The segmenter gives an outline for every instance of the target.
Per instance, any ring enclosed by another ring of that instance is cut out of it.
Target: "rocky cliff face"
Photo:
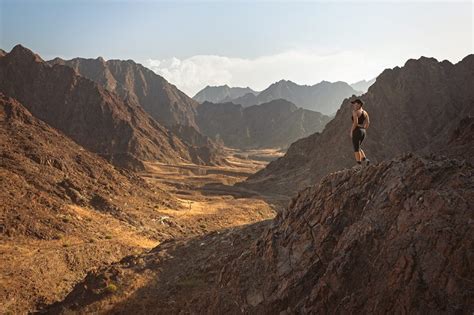
[[[434,156],[426,157],[408,154],[359,170],[346,170],[325,176],[319,184],[301,191],[284,210],[269,224],[265,222],[189,240],[184,240],[163,244],[146,254],[130,257],[114,265],[92,273],[70,293],[66,299],[49,309],[50,313],[87,312],[147,313],[151,310],[156,313],[269,314],[368,313],[470,313],[474,310],[472,262],[474,206],[474,177],[472,165],[461,160]],[[108,294],[105,289],[111,283],[120,288],[120,293]]]
[[[337,111],[343,99],[359,93],[345,82],[332,82],[323,81],[312,86],[304,85],[299,85],[291,81],[286,80],[282,80],[271,85],[257,95],[251,93],[232,100],[233,103],[242,105],[245,107],[269,102],[278,99],[284,99],[300,107],[310,110],[320,112],[326,115],[330,115]]]
[[[432,58],[423,57],[417,60],[410,60],[401,68],[388,69],[378,76],[377,80],[361,98],[365,101],[371,120],[371,125],[367,132],[367,137],[363,145],[364,150],[372,161],[381,161],[405,152],[421,151],[425,153],[442,151],[449,151],[448,141],[459,126],[461,120],[474,114],[474,91],[472,87],[474,83],[474,55],[470,55],[454,65],[447,61],[439,62]],[[264,169],[248,179],[245,185],[260,190],[291,194],[305,187],[318,182],[322,177],[331,172],[354,166],[351,142],[349,135],[351,111],[349,98],[342,103],[334,119],[328,123],[322,133],[317,133],[292,143],[285,156],[271,163]]]
[[[348,170],[331,174],[321,180],[320,184],[302,191],[298,195],[249,251],[223,269],[212,303],[215,310],[239,309],[251,313],[350,313],[425,312],[468,313],[474,309],[472,290],[473,286],[471,249],[474,245],[474,228],[470,223],[474,218],[474,177],[472,166],[462,161],[439,158],[421,158],[410,154],[360,171]]]
[[[84,222],[63,219],[67,212],[63,209],[69,205],[87,206],[100,212],[111,213],[116,217],[132,223],[133,219],[124,207],[127,203],[132,206],[132,200],[138,196],[154,203],[171,206],[176,203],[172,197],[163,191],[153,190],[141,179],[124,170],[117,170],[105,160],[91,153],[42,121],[31,115],[21,103],[0,93],[0,197],[2,201],[0,205],[0,236],[11,237],[25,236],[42,239],[52,239],[65,232],[69,235],[80,235],[85,233]]]
[[[130,60],[110,60],[106,61],[100,57],[96,59],[75,58],[70,60],[63,60],[59,58],[49,61],[50,64],[58,64],[70,66],[81,75],[96,82],[130,102],[134,102],[141,105],[145,111],[160,123],[166,126],[171,126],[177,124],[188,125],[197,128],[194,118],[195,114],[195,110],[198,103],[182,92],[163,78],[147,68]]]
[[[230,103],[215,104],[207,102],[201,104],[198,108],[197,121],[203,133],[216,140],[221,140],[225,145],[233,147],[243,148],[281,147],[286,148],[292,142],[316,131],[320,131],[329,120],[328,116],[315,112],[296,107],[295,105],[285,100],[280,99],[263,104],[244,108],[243,106]]]
[[[207,86],[196,94],[193,99],[200,103],[208,102],[217,103],[229,102],[234,99],[243,96],[247,94],[257,95],[259,93],[248,87],[247,88],[235,87],[230,87],[227,85],[222,86]]]
[[[142,108],[133,102],[124,101],[115,94],[101,87],[97,84],[77,74],[72,68],[61,65],[50,66],[29,50],[19,45],[8,54],[0,59],[0,91],[19,100],[33,115],[60,130],[66,135],[90,151],[100,154],[117,165],[137,169],[143,168],[140,160],[157,160],[166,162],[191,161],[195,149],[184,143],[144,112]]]

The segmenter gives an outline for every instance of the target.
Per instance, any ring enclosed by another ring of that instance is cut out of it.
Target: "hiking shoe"
[[[369,166],[370,164],[370,160],[369,159],[365,159],[365,166]]]

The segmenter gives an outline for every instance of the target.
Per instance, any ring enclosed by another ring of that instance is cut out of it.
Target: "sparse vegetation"
[[[112,283],[110,283],[104,288],[104,292],[107,293],[112,294],[116,292],[117,292],[118,288],[116,284]]]

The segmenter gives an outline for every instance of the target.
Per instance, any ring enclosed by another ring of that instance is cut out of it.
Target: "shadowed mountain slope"
[[[215,140],[221,140],[225,145],[240,148],[263,148],[276,147],[287,148],[289,144],[298,139],[306,136],[314,132],[322,130],[325,124],[329,121],[329,117],[320,113],[296,107],[295,105],[283,99],[279,99],[264,104],[252,106],[245,108],[243,106],[230,103],[225,103],[217,104],[206,102],[202,104],[198,107],[197,121],[203,133]]]
[[[86,206],[105,213],[112,213],[115,217],[128,222],[133,222],[134,215],[124,209],[124,201],[128,201],[129,207],[133,207],[133,199],[138,197],[143,201],[149,201],[166,206],[177,205],[173,198],[163,191],[152,189],[140,178],[125,170],[115,168],[105,160],[91,153],[42,121],[36,118],[19,102],[0,93],[0,144],[1,152],[0,165],[1,179],[0,200],[1,198],[0,214],[2,218],[0,230],[4,236],[11,237],[25,236],[42,239],[51,239],[64,232],[70,235],[80,235],[85,232],[84,222],[74,222],[63,220],[63,215],[68,212],[63,209],[69,205]]]
[[[140,106],[133,102],[124,101],[118,96],[86,78],[79,75],[70,67],[59,65],[52,66],[44,62],[40,57],[24,47],[17,45],[6,55],[0,58],[0,91],[19,100],[33,115],[60,130],[66,135],[90,151],[97,153],[118,165],[130,168],[139,169],[143,168],[140,160],[157,160],[165,162],[193,161],[192,156],[196,153],[195,148],[183,142],[149,116]]]
[[[50,64],[60,64],[69,66],[76,70],[79,74],[96,82],[118,95],[125,100],[140,104],[146,112],[152,116],[158,122],[166,126],[171,126],[177,124],[187,125],[197,127],[194,120],[195,109],[198,103],[189,97],[167,81],[162,77],[156,74],[151,70],[131,60],[110,60],[106,61],[100,57],[96,59],[75,58],[70,60],[64,60],[59,58],[49,61]]]

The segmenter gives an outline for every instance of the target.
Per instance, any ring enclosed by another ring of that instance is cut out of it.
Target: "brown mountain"
[[[302,191],[276,219],[189,240],[180,240],[160,245],[146,254],[130,257],[112,265],[90,273],[64,300],[48,309],[49,314],[90,313],[104,311],[112,313],[165,314],[195,313],[218,314],[242,314],[411,313],[441,313],[456,314],[471,313],[474,309],[471,249],[474,245],[474,231],[472,227],[474,200],[474,170],[472,165],[459,160],[433,156],[426,159],[413,154],[407,154],[393,160],[385,161],[361,170],[346,170],[328,175],[318,184]],[[111,294],[106,291],[111,282],[120,289],[120,293]]]
[[[44,62],[40,57],[24,47],[17,45],[6,55],[0,58],[0,91],[17,99],[35,116],[56,128],[90,151],[97,153],[105,157],[117,165],[135,168],[142,168],[141,160],[157,160],[166,162],[193,161],[193,155],[197,155],[195,148],[183,142],[149,116],[140,106],[133,102],[124,101],[118,96],[86,78],[79,75],[70,67],[59,65],[52,66]]]
[[[470,55],[454,65],[447,61],[439,62],[435,59],[423,57],[417,60],[409,59],[403,67],[385,70],[377,80],[361,98],[365,101],[367,110],[370,114],[371,122],[363,148],[370,159],[375,162],[391,158],[404,152],[422,151],[426,152],[450,151],[448,141],[459,126],[460,120],[473,115],[474,103],[474,55]],[[259,190],[291,194],[317,182],[328,173],[354,166],[351,142],[349,135],[351,110],[350,99],[346,99],[333,120],[328,123],[322,133],[317,133],[293,143],[283,157],[271,163],[264,169],[249,178],[243,185]]]
[[[354,94],[360,94],[346,83],[341,81],[332,83],[327,81],[323,81],[317,84],[311,86],[307,85],[300,85],[288,80],[280,80],[267,88],[256,95],[253,93],[249,93],[238,98],[232,100],[233,103],[243,105],[244,107],[266,103],[278,99],[284,99],[302,108],[319,112],[327,115],[331,115],[336,112],[344,98],[348,97]]]
[[[59,58],[49,61],[50,64],[57,64],[66,65],[76,70],[79,74],[96,82],[128,101],[140,104],[147,113],[160,123],[166,126],[170,126],[178,124],[192,126],[197,128],[194,119],[196,106],[199,104],[167,81],[162,77],[156,74],[151,70],[131,60],[110,60],[106,61],[100,57],[96,59],[75,58],[70,60],[64,60]]]
[[[2,219],[0,226],[1,235],[9,238],[24,236],[41,239],[53,239],[64,233],[71,235],[84,235],[88,232],[86,222],[74,221],[64,219],[68,212],[66,208],[71,205],[85,206],[104,213],[111,213],[116,218],[139,225],[133,214],[134,198],[140,198],[141,202],[149,201],[155,204],[168,205],[176,204],[173,198],[163,191],[153,190],[140,178],[125,170],[118,170],[102,158],[89,152],[56,130],[34,116],[19,102],[0,93],[0,189],[0,215]]]
[[[202,132],[213,139],[222,141],[225,145],[240,148],[252,148],[279,147],[286,148],[289,144],[298,139],[306,136],[314,132],[322,130],[325,124],[329,121],[329,117],[320,113],[300,108],[285,100],[279,99],[264,104],[251,106],[245,108],[241,105],[237,105],[232,103],[221,103],[217,104],[205,102],[198,107],[196,120]]]
[[[75,58],[67,61],[59,58],[47,62],[52,65],[59,64],[69,66],[81,75],[101,85],[110,91],[115,93],[128,102],[139,105],[158,122],[166,126],[185,144],[190,147],[189,157],[194,163],[211,165],[225,163],[219,146],[208,138],[199,134],[198,127],[195,122],[196,107],[197,103],[163,78],[147,68],[130,60],[105,60],[100,57],[96,59]]]

